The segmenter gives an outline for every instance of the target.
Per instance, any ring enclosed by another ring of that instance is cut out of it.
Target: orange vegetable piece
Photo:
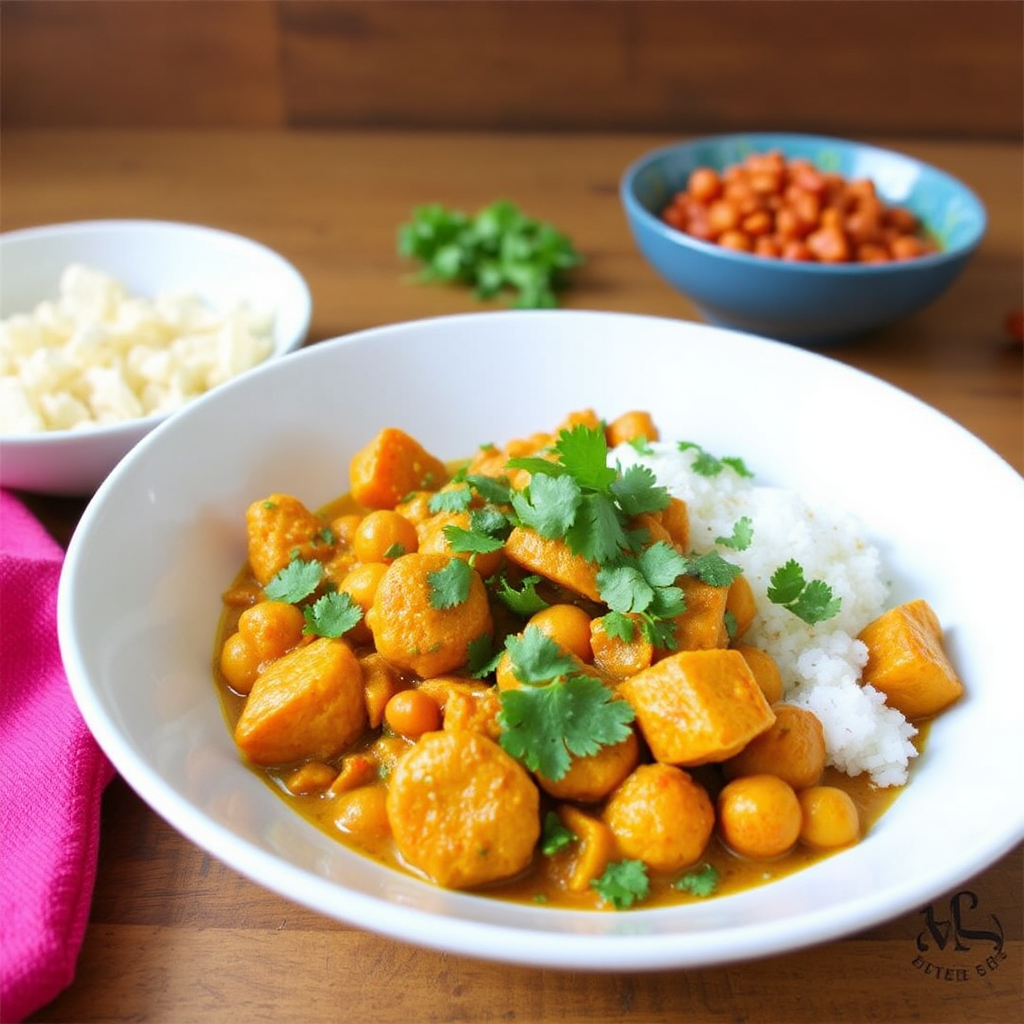
[[[399,670],[410,671],[423,678],[443,674],[462,667],[467,662],[469,643],[493,633],[493,623],[486,589],[478,573],[470,568],[470,591],[464,601],[449,607],[436,608],[432,596],[433,590],[432,577],[447,567],[452,560],[451,556],[418,552],[399,557],[387,568],[377,588],[369,621],[377,651]]]
[[[755,737],[769,728],[776,718],[742,655],[731,648],[677,652],[619,684],[618,691],[634,708],[638,725],[655,759],[664,763],[687,766],[723,761],[735,755]]]
[[[398,850],[405,859],[442,886],[455,889],[475,887],[520,873],[529,863],[540,834],[539,792],[524,767],[493,741],[474,731],[440,731],[426,734],[399,759],[392,773],[387,795],[387,814]]]
[[[714,829],[714,808],[707,791],[684,770],[665,764],[646,764],[638,767],[615,791],[607,801],[602,817],[613,833],[624,856],[641,860],[654,870],[668,872],[680,870],[696,862],[703,853]]]
[[[862,681],[885,694],[888,703],[899,710],[909,719],[919,719],[933,716],[955,702],[963,693],[963,685],[945,652],[942,643],[942,629],[936,614],[926,601],[918,599],[890,609],[865,627],[858,636],[868,647],[868,659],[862,673]]]
[[[738,644],[733,648],[741,654],[751,670],[768,703],[773,704],[781,699],[783,692],[783,683],[780,671],[777,664],[772,656],[762,649],[748,645]]]
[[[630,616],[634,621],[633,636],[629,641],[606,633],[603,617],[595,618],[590,625],[590,646],[592,650],[594,664],[600,671],[614,679],[620,680],[625,679],[649,667],[653,659],[653,646],[640,630],[640,616]]]
[[[256,680],[236,725],[235,740],[241,751],[252,763],[263,766],[282,765],[308,759],[330,760],[358,737],[367,725],[361,669],[355,655],[344,640],[320,637],[309,644],[295,649],[272,663]]]
[[[730,641],[725,621],[725,615],[730,587],[714,587],[692,576],[686,575],[677,582],[684,594],[686,611],[675,619],[674,633],[678,650],[693,650],[726,647]]]
[[[725,612],[731,614],[735,627],[731,638],[734,640],[742,636],[752,624],[757,612],[756,601],[750,584],[745,575],[741,574],[734,579],[727,591],[725,602]]]
[[[583,892],[588,890],[592,881],[603,874],[615,851],[615,836],[604,822],[569,804],[558,806],[556,812],[563,826],[576,835],[576,841],[570,848],[571,866],[566,885],[570,891]]]
[[[383,428],[371,442],[354,456],[350,465],[350,480],[352,497],[360,504],[369,509],[392,509],[413,492],[419,490],[435,490],[448,480],[447,468],[443,462],[431,454],[416,440],[398,428]]]
[[[630,411],[621,415],[608,424],[606,431],[606,440],[608,445],[611,449],[619,444],[642,438],[650,442],[659,440],[659,432],[650,413],[645,411]]]
[[[530,573],[536,573],[594,601],[600,601],[600,594],[597,582],[598,565],[572,552],[563,540],[546,538],[530,528],[518,526],[511,531],[505,543],[506,557]]]
[[[265,585],[296,556],[306,560],[326,560],[334,552],[324,536],[325,522],[294,496],[274,493],[249,505],[246,514],[248,557],[254,576],[261,585]]]

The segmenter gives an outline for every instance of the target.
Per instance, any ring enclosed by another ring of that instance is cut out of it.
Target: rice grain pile
[[[878,787],[905,784],[910,762],[917,752],[911,740],[917,731],[899,711],[886,705],[883,694],[860,680],[868,651],[856,637],[862,628],[886,609],[889,590],[879,552],[865,537],[861,524],[848,512],[833,507],[811,506],[794,491],[758,485],[723,461],[713,476],[693,470],[702,453],[697,447],[680,450],[676,444],[654,443],[644,455],[626,443],[610,454],[610,464],[648,466],[663,486],[688,504],[692,549],[698,553],[714,550],[742,568],[757,601],[758,615],[742,641],[762,648],[774,657],[783,676],[783,701],[811,709],[823,723],[829,764],[852,777],[867,772]],[[806,580],[824,580],[842,602],[838,615],[811,626],[787,609],[771,602],[766,594],[773,572],[792,558],[802,566]],[[754,529],[750,545],[742,551],[720,545],[715,538],[730,537],[740,517],[748,517]]]

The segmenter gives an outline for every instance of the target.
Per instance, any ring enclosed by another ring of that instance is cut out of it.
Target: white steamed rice
[[[727,465],[713,478],[692,471],[698,449],[680,450],[676,444],[655,443],[647,455],[626,444],[614,449],[609,460],[624,467],[639,463],[649,467],[663,486],[688,504],[692,549],[699,554],[716,548],[727,560],[741,566],[757,601],[758,615],[742,641],[762,648],[774,657],[783,676],[783,700],[812,710],[823,724],[829,764],[852,777],[866,772],[878,787],[906,783],[916,730],[899,711],[886,705],[883,694],[859,681],[868,651],[856,637],[862,628],[886,609],[890,590],[878,551],[865,537],[861,524],[848,512],[833,507],[811,506],[793,491],[759,485]],[[842,602],[838,615],[813,627],[766,597],[771,575],[791,558],[802,566],[806,580],[823,579]],[[741,552],[716,544],[716,537],[730,537],[736,522],[745,515],[754,525],[751,545]]]

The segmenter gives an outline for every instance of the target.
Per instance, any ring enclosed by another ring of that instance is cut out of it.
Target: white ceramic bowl
[[[697,324],[613,313],[509,311],[442,318],[375,329],[314,346],[230,383],[157,428],[115,469],[90,504],[70,545],[59,594],[59,636],[72,690],[92,731],[123,777],[156,811],[202,848],[265,887],[329,916],[426,947],[546,968],[623,971],[701,966],[773,954],[836,938],[917,908],[986,867],[1024,838],[1024,807],[1017,790],[1024,771],[1020,726],[1024,711],[1016,637],[1009,624],[1023,622],[1024,480],[992,451],[942,414],[884,383],[807,350]],[[348,488],[348,460],[381,426],[401,426],[443,458],[466,456],[478,445],[552,427],[570,410],[588,406],[609,418],[632,408],[651,409],[665,436],[698,441],[711,451],[742,456],[764,482],[797,487],[810,499],[834,499],[859,515],[884,553],[895,582],[894,600],[925,596],[945,624],[948,649],[966,684],[967,696],[936,721],[906,790],[860,844],[802,872],[752,891],[675,908],[585,913],[499,902],[481,895],[447,892],[354,854],[307,823],[241,763],[212,682],[210,662],[223,588],[245,561],[244,512],[250,501],[274,490],[292,493],[314,508]],[[957,537],[999,538],[999,569],[989,572]]]
[[[0,317],[30,311],[41,301],[57,298],[60,275],[70,263],[82,263],[106,272],[125,284],[130,294],[150,298],[165,290],[179,290],[196,294],[214,309],[227,310],[241,302],[275,315],[272,360],[303,345],[312,315],[309,287],[295,267],[276,252],[248,238],[205,226],[149,220],[105,220],[74,222],[0,233]],[[117,424],[28,435],[0,434],[0,486],[44,493],[66,495],[90,495],[122,457],[166,416],[150,416]]]

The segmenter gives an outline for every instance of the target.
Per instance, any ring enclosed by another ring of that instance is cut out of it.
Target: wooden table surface
[[[91,918],[74,983],[32,1021],[250,1022],[286,1024],[489,1021],[885,1022],[1020,1022],[1024,984],[1022,925],[1024,848],[1018,847],[983,873],[902,918],[828,945],[747,964],[630,976],[531,970],[416,949],[321,917],[252,884],[181,837],[117,779],[104,798],[100,860]],[[39,130],[4,132],[2,229],[89,218],[146,217],[207,223],[255,237],[291,258],[310,283],[314,304],[310,342],[389,322],[481,308],[467,292],[415,284],[395,248],[395,231],[417,204],[436,201],[471,211],[503,196],[567,231],[587,258],[564,305],[693,319],[696,311],[649,270],[633,247],[617,198],[618,175],[632,158],[667,138],[643,135],[503,135],[414,133],[136,132]],[[945,297],[914,318],[827,354],[908,390],[960,422],[1023,471],[1022,346],[1005,332],[1004,319],[1022,306],[1022,153],[1019,145],[877,140],[938,164],[971,184],[989,209],[989,232],[973,263]],[[60,541],[67,541],[84,506],[79,500],[24,496]],[[1005,938],[1000,946],[984,936],[998,925]]]

